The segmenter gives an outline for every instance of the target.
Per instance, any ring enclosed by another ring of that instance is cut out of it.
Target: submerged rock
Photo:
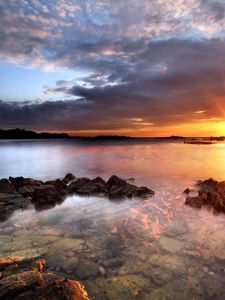
[[[225,181],[219,182],[216,181],[210,178],[210,179],[203,181],[199,181],[197,185],[201,188],[200,189],[197,196],[189,197],[186,198],[185,204],[189,205],[193,207],[202,208],[200,207],[205,206],[212,207],[214,212],[221,212],[225,213]]]
[[[13,213],[15,210],[20,209],[24,209],[28,208],[31,204],[31,199],[24,196],[16,192],[17,193],[1,193],[0,191],[0,221],[4,221],[8,219]]]
[[[80,261],[76,269],[76,274],[79,279],[87,279],[94,278],[98,275],[99,271],[99,266],[95,263],[91,261]]]

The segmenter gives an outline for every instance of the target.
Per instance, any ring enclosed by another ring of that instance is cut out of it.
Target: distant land
[[[64,133],[48,133],[44,132],[40,133],[37,133],[33,131],[28,131],[23,129],[19,129],[18,128],[14,129],[4,130],[0,129],[0,139],[61,139],[70,138],[70,136]]]
[[[38,133],[36,132],[23,129],[15,128],[17,129],[10,129],[6,130],[0,129],[0,139],[74,139],[86,141],[111,141],[134,140],[141,140],[145,141],[154,139],[159,140],[157,139],[164,140],[185,140],[186,138],[182,136],[170,135],[172,136],[164,137],[133,137],[121,135],[101,135],[90,137],[92,136],[71,136],[65,133],[52,133],[44,132]],[[216,137],[210,136],[212,137],[204,137],[204,139],[208,139],[212,141],[224,141],[225,137],[224,136]]]
[[[52,133],[44,132],[38,133],[33,131],[29,131],[24,129],[15,128],[17,129],[10,129],[6,130],[0,129],[0,139],[71,139],[94,140],[104,141],[121,140],[122,140],[143,139],[141,138],[137,137],[133,137],[120,135],[101,135],[92,137],[88,136],[71,136],[65,133]],[[173,135],[169,137],[158,137],[161,139],[185,139],[182,137]],[[149,138],[142,138],[145,139],[147,139],[152,138],[150,137]]]

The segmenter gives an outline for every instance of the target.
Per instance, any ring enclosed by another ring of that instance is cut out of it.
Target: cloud
[[[0,101],[0,127],[11,126],[50,129],[79,130],[102,129],[114,130],[135,128],[167,126],[198,121],[200,112],[204,112],[204,119],[217,120],[224,117],[222,108],[224,103],[225,85],[225,58],[224,51],[225,5],[222,1],[188,0],[164,1],[160,0],[122,1],[108,0],[94,1],[90,0],[80,1],[71,0],[51,1],[29,1],[23,0],[19,1],[1,1],[0,6],[0,59],[50,71],[59,68],[74,70],[75,74],[78,69],[80,74],[69,80],[57,80],[55,86],[44,87],[45,96],[55,95],[66,100],[22,103]]]

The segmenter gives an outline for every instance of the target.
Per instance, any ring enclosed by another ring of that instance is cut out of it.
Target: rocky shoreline
[[[8,252],[3,252],[0,258],[0,299],[64,299],[85,300],[90,299],[84,287],[80,282],[74,279],[82,280],[99,274],[104,277],[108,265],[99,266],[93,262],[80,261],[77,266],[76,271],[77,276],[69,278],[63,273],[62,275],[56,271],[51,271],[48,265],[49,256],[40,248],[27,248],[24,243],[21,250],[15,252],[13,248]],[[44,182],[44,181],[31,178],[17,177],[13,177],[5,178],[0,180],[0,221],[2,222],[8,219],[16,209],[26,209],[30,207],[34,207],[39,210],[50,208],[64,201],[67,196],[75,194],[86,196],[102,196],[115,200],[123,198],[129,198],[136,197],[144,199],[155,194],[152,190],[146,187],[138,187],[114,175],[110,177],[107,182],[99,176],[94,179],[84,178],[77,178],[72,174],[68,174],[62,179],[58,179]],[[62,264],[62,270],[67,270],[69,266],[77,264],[77,259],[71,249],[70,257]],[[79,239],[77,240],[66,238],[62,243],[68,241],[67,247],[79,246]],[[122,264],[120,259],[114,259],[110,263],[114,265]],[[63,246],[60,241],[60,250],[63,250]],[[46,271],[43,269],[47,263]]]
[[[40,258],[39,253],[34,250],[23,254],[23,250],[19,255],[0,258],[0,299],[10,300],[11,299],[39,299],[43,300],[52,299],[61,299],[84,300],[90,299],[83,285],[78,281],[69,279],[49,271],[44,271],[45,261],[44,259]]]
[[[25,209],[33,205],[34,205],[37,210],[54,207],[57,204],[62,203],[67,196],[75,194],[86,196],[103,196],[110,199],[133,198],[131,197],[145,198],[154,195],[154,192],[150,189],[146,187],[138,187],[114,175],[110,177],[107,182],[99,176],[94,179],[90,179],[85,177],[78,178],[69,173],[62,179],[58,179],[44,182],[44,181],[31,178],[17,177],[13,177],[5,178],[0,180],[0,221],[4,221],[17,209]]]
[[[211,208],[212,208],[214,213],[225,213],[225,181],[219,182],[211,178],[206,180],[197,182],[197,186],[198,190],[197,195],[191,196],[188,195],[186,198],[185,204],[193,207],[200,208],[204,207]],[[186,189],[184,192],[188,194],[192,192],[190,189]]]

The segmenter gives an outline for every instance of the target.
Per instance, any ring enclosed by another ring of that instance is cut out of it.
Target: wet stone
[[[185,245],[184,244],[184,243],[175,239],[166,237],[165,238],[164,236],[160,238],[159,243],[159,247],[163,250],[170,253],[174,254],[180,252]]]
[[[72,258],[67,258],[65,261],[61,262],[60,266],[60,270],[61,269],[66,272],[74,272],[78,264],[78,258],[76,257],[70,257]]]
[[[83,279],[92,278],[96,277],[99,273],[99,267],[96,263],[89,261],[80,261],[76,269],[76,274],[79,279]]]

